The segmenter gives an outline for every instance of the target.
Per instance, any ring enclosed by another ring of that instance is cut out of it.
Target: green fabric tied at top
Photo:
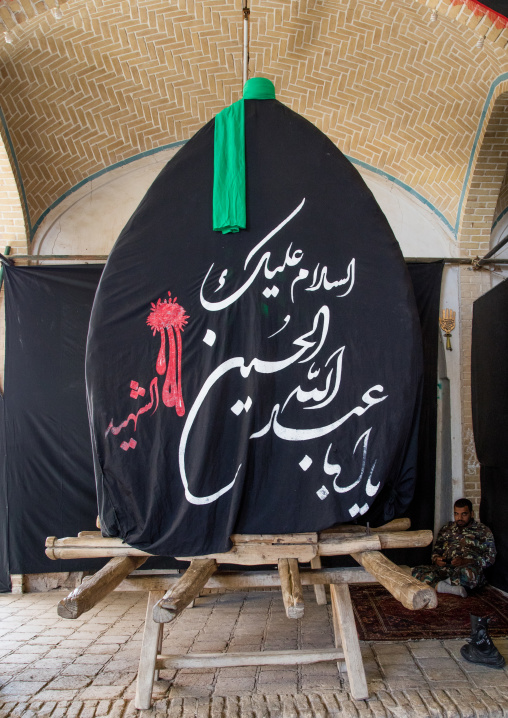
[[[213,216],[213,230],[224,233],[234,233],[246,228],[247,223],[246,212],[246,184],[244,99],[275,99],[275,89],[273,83],[265,78],[251,78],[245,85],[242,99],[226,108],[215,117],[214,152]]]

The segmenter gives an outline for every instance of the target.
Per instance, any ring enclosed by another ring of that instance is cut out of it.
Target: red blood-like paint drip
[[[152,302],[152,308],[147,318],[147,323],[155,335],[157,331],[161,333],[161,347],[157,358],[156,369],[159,374],[163,374],[167,366],[167,371],[162,393],[162,402],[169,407],[174,406],[178,416],[183,416],[185,412],[181,386],[181,353],[182,349],[181,334],[189,318],[182,306],[177,303],[176,298],[171,299],[171,293],[168,291],[169,299],[164,300],[158,299],[156,304]],[[168,336],[168,359],[166,363],[165,340],[165,331]]]
[[[165,343],[165,333],[163,329],[160,333],[161,335],[161,344],[156,364],[156,369],[158,374],[163,374],[166,370],[166,366]]]

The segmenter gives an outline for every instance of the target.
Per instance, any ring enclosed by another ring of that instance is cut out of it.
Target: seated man
[[[493,534],[486,526],[474,520],[472,505],[468,499],[463,498],[456,501],[454,505],[454,521],[443,526],[437,536],[432,555],[432,566],[418,566],[412,569],[412,575],[418,579],[435,587],[438,592],[458,595],[467,597],[467,589],[473,589],[484,584],[483,570],[494,563],[496,552]]]

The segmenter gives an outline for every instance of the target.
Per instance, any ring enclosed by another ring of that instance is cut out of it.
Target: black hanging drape
[[[5,446],[5,422],[4,399],[0,393],[0,592],[6,592],[10,590],[10,578],[8,550],[8,515],[7,492],[7,486],[5,478],[5,461],[6,457]]]
[[[472,347],[472,396],[473,426],[476,450],[481,467],[481,493],[480,520],[493,530],[498,553],[495,564],[486,573],[489,583],[508,592],[508,525],[506,519],[506,509],[508,502],[508,413],[508,281],[504,281],[475,301],[473,308]]]
[[[493,10],[506,18],[508,15],[508,0],[484,0],[481,4]]]
[[[10,574],[82,570],[86,565],[80,561],[52,561],[44,555],[45,536],[69,536],[80,530],[94,530],[97,513],[84,385],[84,356],[88,323],[94,295],[103,267],[90,265],[75,267],[4,268],[6,317],[5,404],[7,453],[5,466],[8,515],[0,517],[0,525],[8,525],[8,549]],[[101,564],[87,562],[86,566],[91,568]]]
[[[415,295],[422,331],[424,362],[424,375],[422,404],[418,442],[417,479],[413,498],[406,516],[411,519],[411,528],[415,530],[422,529],[434,529],[436,458],[437,411],[438,351],[440,336],[438,321],[443,262],[432,263],[409,263],[408,267]],[[389,553],[390,558],[398,563],[408,564],[413,566],[430,562],[431,547],[394,550]]]
[[[51,561],[44,555],[44,542],[47,535],[66,536],[94,527],[97,508],[90,444],[90,436],[85,402],[84,357],[89,315],[102,266],[80,267],[6,268],[6,331],[5,410],[8,448],[6,462],[0,434],[0,591],[9,590],[9,573],[30,573],[93,569],[98,565],[93,561]],[[416,494],[409,510],[415,528],[432,528],[434,504],[437,358],[437,335],[436,322],[442,264],[409,265],[423,332],[425,375]],[[418,550],[413,549],[399,560],[415,563]],[[7,551],[7,526],[9,530],[9,551]]]

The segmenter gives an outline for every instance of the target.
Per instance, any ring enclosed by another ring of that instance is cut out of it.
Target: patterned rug
[[[430,610],[409,611],[379,584],[350,585],[355,616],[360,640],[375,641],[388,641],[432,639],[467,638],[470,633],[470,614],[493,617],[489,626],[489,633],[494,637],[508,636],[508,598],[491,587],[487,587],[476,593],[465,598],[444,594],[438,594],[438,608]]]

